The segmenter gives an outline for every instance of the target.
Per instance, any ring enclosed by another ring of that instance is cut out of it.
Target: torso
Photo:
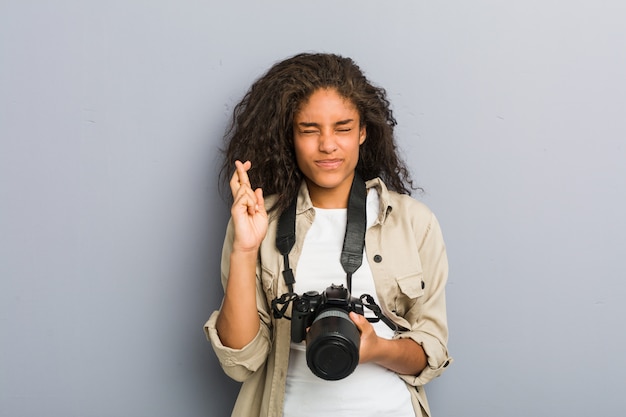
[[[375,364],[360,364],[350,376],[338,381],[327,381],[314,375],[306,364],[306,343],[292,343],[291,345],[285,391],[284,417],[296,416],[301,417],[327,415],[384,416],[414,416],[410,395],[405,384],[395,373]],[[339,260],[345,232],[347,215],[346,209],[316,209],[314,222],[305,237],[296,273],[295,291],[299,294],[309,290],[321,292],[332,284],[346,284],[345,274]],[[362,266],[355,272],[352,281],[352,295],[357,298],[364,293],[372,295],[378,304],[374,282],[367,258],[364,253]],[[377,216],[379,208],[378,193],[374,190],[369,190],[367,204],[367,228],[373,224]],[[376,322],[373,326],[380,337],[391,338],[394,332],[382,322]],[[370,311],[366,316],[373,316]]]

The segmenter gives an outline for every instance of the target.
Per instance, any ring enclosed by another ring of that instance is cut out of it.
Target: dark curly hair
[[[317,90],[323,88],[334,88],[339,95],[351,101],[359,113],[361,126],[365,125],[368,137],[361,146],[356,170],[365,181],[379,176],[390,189],[407,195],[416,189],[405,164],[399,156],[394,137],[395,120],[384,89],[372,85],[352,59],[333,54],[311,53],[302,53],[277,63],[255,82],[234,109],[232,122],[224,137],[223,160],[219,178],[223,195],[230,196],[228,184],[234,170],[234,160],[251,161],[252,167],[248,174],[253,188],[261,187],[265,195],[277,194],[277,201],[269,210],[281,213],[297,195],[303,176],[296,162],[293,139],[293,119],[299,108]]]

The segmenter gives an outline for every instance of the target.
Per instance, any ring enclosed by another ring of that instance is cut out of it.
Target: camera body
[[[341,285],[332,285],[320,294],[316,291],[309,291],[295,298],[292,305],[291,330],[291,341],[298,343],[306,338],[306,356],[307,364],[313,373],[322,379],[331,380],[338,380],[344,378],[353,372],[359,361],[360,333],[354,323],[349,317],[349,312],[353,311],[359,314],[364,315],[363,304],[360,299],[352,297],[347,289]]]

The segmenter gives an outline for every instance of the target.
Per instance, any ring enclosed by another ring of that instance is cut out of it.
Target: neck
[[[351,184],[350,182],[345,185],[331,189],[321,187],[307,180],[307,185],[311,201],[314,207],[326,209],[330,209],[347,208]]]

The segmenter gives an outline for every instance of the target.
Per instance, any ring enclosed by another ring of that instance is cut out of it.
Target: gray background
[[[626,410],[623,322],[625,318],[626,58],[626,5],[624,1],[363,1],[72,1],[0,0],[0,416],[106,417],[145,416],[227,416],[239,386],[223,375],[201,327],[221,298],[217,261],[229,209],[217,195],[215,175],[216,150],[232,109],[252,81],[276,61],[300,51],[328,51],[352,56],[375,82],[387,88],[396,111],[400,146],[425,193],[419,197],[438,214],[448,244],[451,272],[448,289],[450,349],[457,362],[427,388],[435,416],[622,416]]]

